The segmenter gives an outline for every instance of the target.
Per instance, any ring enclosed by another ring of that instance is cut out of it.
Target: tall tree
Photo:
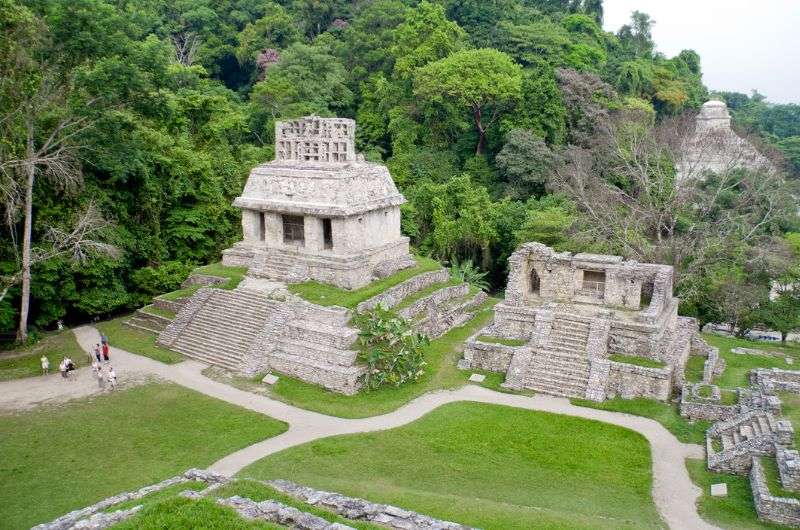
[[[438,61],[429,64],[419,70],[415,82],[415,95],[433,102],[451,102],[470,110],[478,136],[475,152],[479,155],[483,152],[487,131],[497,120],[503,111],[508,109],[521,97],[522,85],[521,68],[508,55],[493,49],[479,49],[458,52]]]

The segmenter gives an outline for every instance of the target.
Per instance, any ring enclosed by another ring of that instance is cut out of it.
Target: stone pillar
[[[280,214],[273,212],[263,212],[265,227],[265,240],[266,246],[273,247],[278,247],[283,246],[283,233],[282,218]]]
[[[246,243],[253,244],[257,244],[261,243],[261,239],[259,231],[260,229],[260,220],[261,212],[253,210],[242,210],[242,217],[241,221],[242,225],[243,239]]]
[[[322,222],[321,218],[307,215],[304,219],[305,250],[312,253],[318,253],[323,251],[324,247],[324,243]]]

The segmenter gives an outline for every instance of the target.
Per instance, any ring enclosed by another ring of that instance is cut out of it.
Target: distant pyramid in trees
[[[704,103],[696,119],[693,134],[684,142],[682,156],[678,166],[678,179],[701,178],[708,172],[723,173],[739,168],[770,172],[775,171],[774,165],[750,142],[736,134],[731,127],[731,117],[725,102],[713,100]]]

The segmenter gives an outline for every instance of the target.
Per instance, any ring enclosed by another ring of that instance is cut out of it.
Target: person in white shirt
[[[110,386],[112,390],[115,389],[116,385],[116,375],[114,370],[113,367],[109,366],[108,375],[108,379]]]
[[[42,375],[48,375],[49,373],[49,359],[44,355],[40,358],[42,370]]]

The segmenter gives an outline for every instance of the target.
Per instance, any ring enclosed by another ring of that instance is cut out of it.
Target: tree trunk
[[[28,329],[27,324],[29,312],[30,300],[31,268],[32,219],[32,212],[33,190],[35,178],[35,171],[32,129],[29,125],[26,152],[28,162],[25,195],[25,204],[22,261],[22,282],[19,323],[16,340],[21,343],[26,341],[28,336]]]
[[[783,346],[786,346],[787,336],[788,336],[788,332],[785,332],[781,331],[781,342]]]
[[[480,155],[482,154],[485,142],[485,129],[482,125],[481,120],[481,108],[476,108],[473,112],[476,127],[478,131],[479,135],[478,142],[476,148],[476,155]]]

